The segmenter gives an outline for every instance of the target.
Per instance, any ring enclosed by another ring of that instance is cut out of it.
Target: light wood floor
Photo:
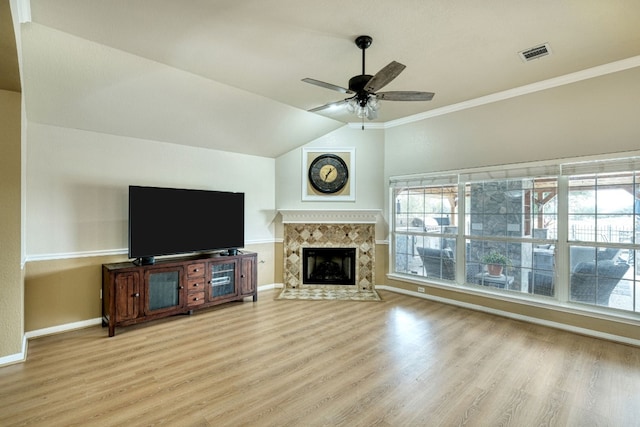
[[[156,425],[185,426],[458,426],[640,426],[640,349],[383,291],[383,302],[296,301],[273,301],[276,291],[260,292],[258,303],[241,302],[201,312],[117,330],[113,339],[99,326],[29,341],[28,362],[0,368],[0,425],[70,426],[75,425],[118,426]]]

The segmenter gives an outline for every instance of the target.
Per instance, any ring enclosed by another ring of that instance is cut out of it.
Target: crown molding
[[[480,106],[561,86],[633,68],[640,66],[640,55],[621,60],[538,82],[516,88],[453,104],[414,115],[382,123],[384,129],[391,128],[463,110]],[[354,125],[360,126],[361,124],[354,123]]]

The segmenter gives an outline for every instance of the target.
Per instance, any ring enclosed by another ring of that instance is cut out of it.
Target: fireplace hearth
[[[302,254],[303,272],[303,284],[322,285],[344,285],[355,286],[356,248],[303,248]]]

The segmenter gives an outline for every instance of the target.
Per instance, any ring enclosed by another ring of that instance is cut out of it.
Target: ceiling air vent
[[[519,51],[519,55],[523,61],[528,62],[542,57],[551,54],[551,49],[548,43],[546,43],[520,52]]]

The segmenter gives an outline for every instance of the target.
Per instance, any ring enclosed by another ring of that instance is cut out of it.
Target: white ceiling
[[[426,0],[330,0],[320,1],[298,0],[30,0],[32,22],[22,27],[22,38],[27,115],[30,120],[53,125],[266,156],[275,157],[357,119],[343,112],[306,113],[307,109],[344,98],[343,94],[300,82],[305,76],[346,87],[350,77],[361,73],[361,53],[354,43],[355,37],[364,33],[373,37],[373,44],[367,51],[367,74],[373,74],[394,59],[408,67],[383,90],[411,90],[436,92],[433,102],[383,102],[377,122],[386,122],[601,65],[640,55],[640,0],[510,0],[460,1]],[[524,64],[517,52],[544,43],[550,44],[553,54]]]

